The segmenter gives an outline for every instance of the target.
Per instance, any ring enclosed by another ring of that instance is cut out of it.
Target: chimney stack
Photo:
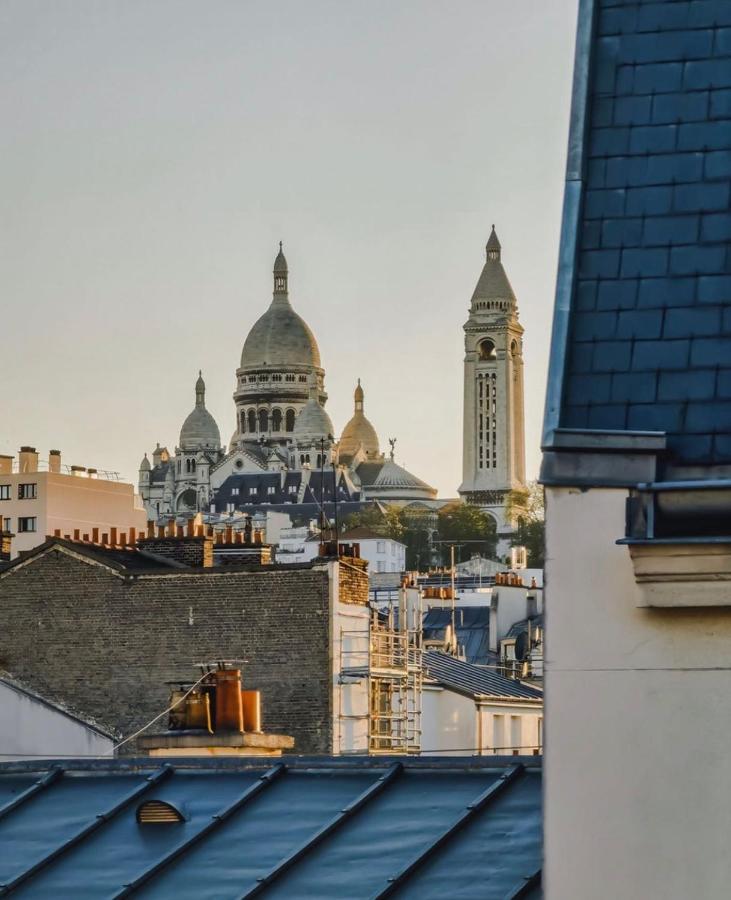
[[[19,453],[19,473],[34,473],[38,471],[38,454],[35,448],[30,446],[21,446]]]
[[[61,452],[58,450],[49,450],[49,472],[57,474],[61,473]]]
[[[9,531],[2,530],[0,533],[0,563],[5,563],[10,561],[12,548],[12,538],[15,536]]]

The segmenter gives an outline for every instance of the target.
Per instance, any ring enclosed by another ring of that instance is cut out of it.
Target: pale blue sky
[[[366,392],[366,410],[382,440],[397,436],[397,459],[448,496],[455,494],[461,475],[463,326],[492,221],[496,224],[525,329],[528,473],[537,473],[565,159],[577,0],[369,0],[248,1],[244,0],[1,0],[0,5],[0,247],[3,405],[0,423],[0,452],[15,452],[21,443],[62,450],[65,462],[118,470],[135,480],[139,459],[159,441],[172,449],[194,400],[193,386],[200,367],[207,382],[207,402],[227,443],[234,427],[233,378],[247,331],[271,300],[271,268],[280,238],[289,261],[291,300],[317,336],[326,373],[328,409],[339,432],[351,414],[353,387],[360,376]]]

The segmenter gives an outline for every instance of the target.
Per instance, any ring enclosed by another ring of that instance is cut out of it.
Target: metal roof
[[[156,760],[90,760],[0,764],[0,892],[22,897],[104,898],[134,896],[201,900],[244,897],[329,898],[479,898],[539,897],[542,844],[540,760],[530,758],[295,758],[278,760],[175,760],[174,765],[156,765]],[[138,824],[136,812],[141,803],[153,800],[169,804],[182,815],[182,821],[168,824]]]
[[[666,433],[671,462],[682,465],[727,465],[731,460],[731,271],[727,246],[731,233],[731,43],[728,39],[731,11],[728,0],[617,4],[616,0],[580,0],[571,128],[546,409],[544,446],[558,446],[559,429]]]
[[[436,682],[454,690],[474,697],[485,696],[513,700],[542,700],[543,693],[516,680],[508,678],[493,670],[474,665],[438,651],[426,651],[423,655],[423,670]]]

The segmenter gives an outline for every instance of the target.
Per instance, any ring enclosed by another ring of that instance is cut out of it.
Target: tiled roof
[[[566,193],[562,255],[570,281],[567,341],[562,347],[559,295],[553,345],[558,355],[552,377],[560,381],[563,368],[563,389],[554,424],[567,428],[656,431],[667,432],[671,459],[681,464],[731,464],[731,92],[731,4],[726,0],[690,0],[619,4],[614,0],[581,3],[572,131]],[[571,204],[577,184],[583,193],[583,207]],[[573,240],[578,245],[575,263],[569,260]],[[572,209],[581,210],[572,225]],[[592,15],[597,23],[591,38]]]
[[[136,548],[109,547],[96,544],[72,541],[53,537],[12,561],[5,571],[10,573],[16,568],[20,568],[30,559],[53,549],[54,547],[87,557],[91,560],[101,563],[116,571],[135,573],[152,572],[164,569],[177,569],[186,567],[174,561]]]
[[[508,678],[491,669],[481,667],[457,659],[447,654],[436,651],[426,651],[423,655],[423,669],[433,680],[447,687],[472,696],[486,696],[511,700],[541,700],[543,696],[542,692],[513,679]]]
[[[486,759],[302,758],[275,760],[175,760],[170,767],[152,759],[5,763],[0,772],[0,884],[21,896],[85,898],[135,896],[170,898],[313,897],[322,898],[418,897],[422,900],[475,897],[476,884],[483,900],[539,896],[542,847],[540,761],[510,757]],[[137,809],[149,800],[169,804],[183,820],[167,824],[138,824]]]
[[[489,651],[489,622],[490,610],[488,606],[478,607],[458,607],[455,613],[457,643],[463,650],[467,662],[479,665],[489,664],[496,656]],[[447,626],[451,624],[451,609],[434,606],[425,612],[423,620],[423,636],[425,640],[436,639],[443,640]]]

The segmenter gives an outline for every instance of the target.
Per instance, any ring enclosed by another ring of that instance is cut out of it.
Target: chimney
[[[19,453],[19,473],[34,473],[38,471],[38,453],[34,447],[26,446],[21,446]]]
[[[168,536],[160,534],[156,537],[141,537],[137,543],[139,550],[174,561],[191,568],[209,568],[213,566],[213,540],[209,537],[197,536],[193,537],[183,536]]]
[[[57,474],[61,472],[61,452],[58,450],[49,450],[49,472]]]
[[[0,455],[0,475],[12,474],[12,469],[13,461],[14,457],[11,455]]]
[[[537,614],[537,595],[533,592],[528,592],[526,595],[526,618],[534,618]]]
[[[75,465],[70,466],[72,476],[81,477],[82,473],[86,471],[86,467]]]
[[[281,756],[283,750],[291,750],[294,746],[294,739],[288,735],[264,733],[261,726],[261,696],[259,690],[243,690],[241,672],[235,661],[221,661],[200,664],[205,675],[192,687],[182,679],[171,692],[167,731],[157,734],[146,734],[137,739],[138,747],[145,750],[152,756]]]
[[[0,563],[6,563],[10,561],[12,548],[12,538],[15,536],[9,531],[4,531],[0,531]]]

